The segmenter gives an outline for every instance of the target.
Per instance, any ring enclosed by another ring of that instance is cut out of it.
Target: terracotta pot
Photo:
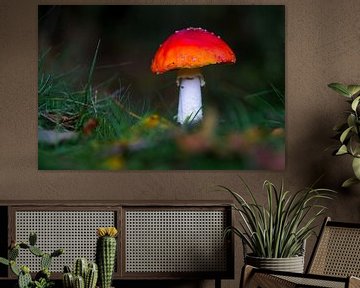
[[[249,255],[245,255],[245,263],[252,266],[260,268],[273,270],[277,271],[281,271],[294,272],[303,273],[304,271],[304,256],[298,256],[286,258],[269,258],[257,257]]]

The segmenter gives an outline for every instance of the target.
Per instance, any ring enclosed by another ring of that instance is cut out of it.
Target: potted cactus
[[[64,267],[63,280],[63,288],[95,288],[97,283],[98,275],[98,269],[97,264],[92,262],[88,262],[86,258],[79,258],[75,260],[73,272],[72,273],[70,267],[66,266]]]
[[[96,250],[96,260],[99,270],[99,288],[111,288],[112,277],[114,270],[116,255],[116,248],[117,244],[116,237],[118,233],[117,229],[114,227],[101,227],[97,229],[97,237],[98,235]]]
[[[17,243],[15,242],[11,243],[8,253],[8,259],[0,257],[0,263],[6,265],[10,266],[11,271],[18,277],[18,288],[48,288],[53,286],[54,284],[50,279],[50,266],[54,257],[57,257],[63,254],[63,249],[57,249],[51,253],[47,253],[43,252],[40,248],[36,246],[37,238],[36,233],[30,233],[29,239],[29,243],[21,242]],[[30,269],[27,265],[19,266],[16,261],[19,254],[20,249],[27,250],[34,255],[40,258],[40,264],[41,270],[36,274],[33,280],[30,273]]]

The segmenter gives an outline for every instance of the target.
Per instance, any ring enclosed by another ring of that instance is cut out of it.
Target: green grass
[[[219,169],[271,169],[284,154],[285,137],[284,132],[284,94],[274,87],[244,97],[237,90],[224,87],[217,87],[216,93],[222,99],[215,105],[213,101],[204,104],[205,116],[201,125],[181,127],[166,115],[175,115],[177,107],[171,107],[171,111],[155,112],[149,103],[136,103],[130,98],[126,87],[110,93],[106,89],[107,83],[94,84],[93,80],[99,47],[99,42],[95,54],[88,68],[88,76],[85,84],[81,84],[76,70],[61,74],[45,71],[46,52],[39,57],[38,103],[38,127],[48,133],[49,131],[61,139],[65,132],[72,131],[72,138],[50,142],[39,138],[38,153],[39,169],[102,169],[109,170],[132,169],[140,170],[145,169]]]

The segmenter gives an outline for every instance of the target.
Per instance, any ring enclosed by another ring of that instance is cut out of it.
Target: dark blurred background
[[[151,60],[160,44],[176,30],[191,27],[201,27],[218,35],[234,50],[238,61],[233,65],[211,65],[203,69],[206,85],[203,92],[205,104],[210,102],[221,110],[234,98],[239,99],[253,93],[257,93],[269,89],[272,85],[284,92],[285,58],[284,30],[285,10],[284,6],[262,5],[253,6],[245,5],[130,5],[106,6],[48,6],[40,5],[38,9],[39,29],[39,56],[50,48],[46,58],[45,70],[55,73],[67,73],[77,68],[71,77],[84,85],[86,81],[88,70],[95,52],[97,41],[101,39],[100,47],[94,75],[94,84],[107,83],[102,86],[109,94],[118,89],[127,89],[126,93],[129,99],[149,107],[154,111],[170,117],[176,113],[178,97],[177,88],[175,84],[176,72],[170,72],[160,75],[153,74],[150,70]]]

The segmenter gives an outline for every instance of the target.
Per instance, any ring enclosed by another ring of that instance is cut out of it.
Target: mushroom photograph
[[[38,169],[43,170],[280,170],[285,169],[285,10],[283,5],[71,5],[38,5]]]

